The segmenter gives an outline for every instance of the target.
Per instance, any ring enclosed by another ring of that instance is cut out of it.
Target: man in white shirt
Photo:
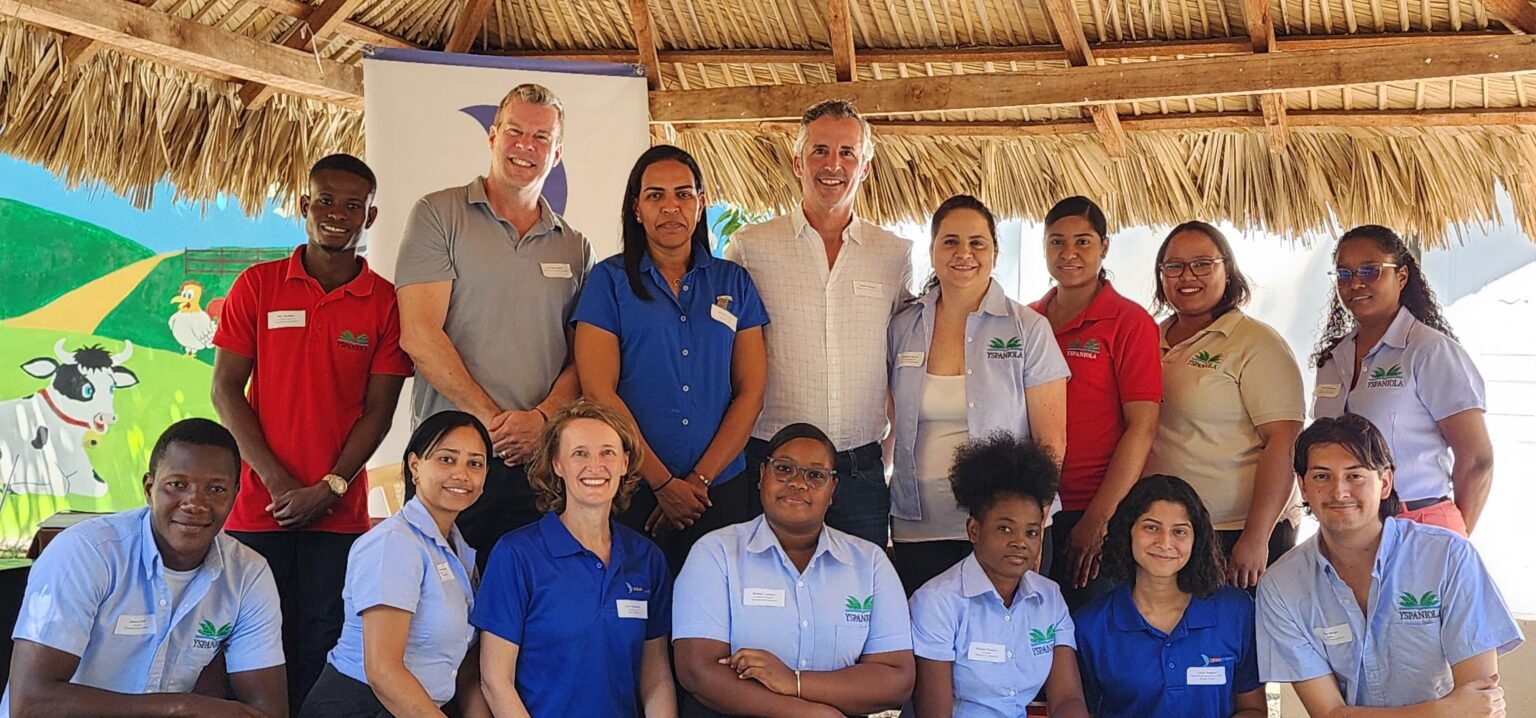
[[[874,151],[869,125],[849,102],[831,99],[814,105],[803,114],[794,146],[793,170],[801,182],[802,200],[789,213],[738,232],[725,249],[725,257],[749,269],[773,323],[764,328],[768,355],[768,383],[764,407],[747,448],[747,475],[756,481],[767,438],[790,423],[807,422],[825,430],[837,447],[836,464],[838,487],[826,520],[829,525],[885,547],[888,538],[889,498],[879,443],[886,433],[887,328],[890,317],[911,297],[911,242],[855,216],[854,205],[860,184],[868,174]]]

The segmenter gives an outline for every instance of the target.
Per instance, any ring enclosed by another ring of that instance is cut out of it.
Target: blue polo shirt
[[[475,552],[464,540],[457,527],[451,529],[452,543],[446,540],[421,501],[415,497],[398,512],[359,538],[349,551],[344,592],[345,620],[338,644],[328,654],[328,662],[342,674],[367,684],[361,612],[383,605],[412,613],[403,662],[437,705],[442,705],[455,695],[457,672],[476,633],[468,621],[474,598]]]
[[[1012,718],[1025,715],[1027,704],[1035,698],[1052,670],[1056,646],[1075,648],[1074,625],[1058,584],[1031,571],[1024,574],[1011,606],[1006,606],[973,554],[922,586],[911,598],[914,650],[916,657],[952,663],[953,713],[954,718]]]
[[[1219,587],[1210,598],[1192,597],[1182,619],[1170,634],[1148,625],[1133,601],[1131,584],[1121,584],[1115,590],[1083,607],[1076,616],[1079,667],[1090,712],[1101,718],[1142,718],[1150,716],[1178,716],[1182,718],[1228,718],[1235,710],[1235,696],[1260,688],[1256,657],[1254,603],[1244,591],[1228,586]]]
[[[605,563],[575,540],[556,513],[548,513],[539,521],[506,534],[492,550],[470,622],[477,627],[519,646],[515,682],[517,693],[533,718],[564,716],[635,716],[644,642],[668,635],[672,618],[671,579],[665,559],[654,543],[616,521],[610,521],[612,536],[609,561]]]
[[[1362,611],[1351,590],[1322,554],[1319,534],[1284,555],[1261,577],[1257,597],[1259,668],[1264,681],[1293,683],[1333,675],[1348,706],[1399,707],[1437,700],[1454,689],[1451,666],[1492,649],[1503,656],[1525,640],[1479,556],[1468,541],[1446,529],[1388,517],[1373,566],[1368,599],[1369,615]]]
[[[642,256],[638,271],[652,300],[643,302],[631,289],[620,254],[609,258],[593,267],[571,321],[584,322],[615,335],[619,342],[621,367],[617,393],[630,410],[645,441],[674,476],[685,476],[702,456],[715,436],[733,396],[731,369],[736,333],[768,324],[768,317],[751,277],[739,264],[711,256],[695,248],[692,267],[684,275],[680,292],[675,296],[648,254]],[[744,454],[738,454],[714,481],[716,485],[732,479],[745,468]]]
[[[763,515],[752,520],[713,531],[697,541],[677,579],[673,639],[702,638],[728,643],[732,653],[744,647],[770,651],[793,670],[832,671],[854,666],[863,655],[912,649],[910,623],[903,587],[882,547],[829,527],[824,527],[809,563],[802,574],[788,558]]]
[[[279,597],[267,562],[256,552],[220,532],[177,604],[163,576],[165,569],[152,533],[148,507],[84,521],[60,533],[33,565],[13,636],[77,656],[80,661],[71,683],[127,694],[190,692],[204,668],[222,649],[228,672],[237,673],[284,665]],[[10,716],[9,687],[0,703],[0,716]]]

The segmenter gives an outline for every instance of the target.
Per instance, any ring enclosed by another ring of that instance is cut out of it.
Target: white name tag
[[[1322,398],[1334,398],[1338,396],[1341,390],[1341,385],[1337,384],[1318,384],[1315,389],[1315,396]]]
[[[641,600],[617,599],[617,615],[621,618],[648,619],[648,602]]]
[[[878,282],[858,281],[854,281],[853,286],[854,296],[879,298],[883,297],[883,284]]]
[[[440,578],[440,581],[445,582],[454,580],[454,576],[450,566],[447,562],[436,563],[435,567]]]
[[[1191,667],[1187,669],[1186,682],[1188,686],[1214,686],[1227,685],[1225,668],[1219,666],[1211,667]]]
[[[540,265],[543,276],[547,278],[571,278],[573,274],[569,263],[541,263]]]
[[[710,312],[712,318],[728,327],[733,332],[737,331],[737,318],[734,314],[722,307],[717,305],[711,305]]]
[[[114,634],[130,636],[139,635],[149,635],[154,633],[153,617],[149,615],[122,615],[117,618]]]
[[[925,353],[921,352],[900,352],[897,358],[897,368],[908,367],[918,367],[923,365]]]
[[[786,594],[784,589],[746,588],[743,592],[743,605],[750,606],[784,607]]]
[[[1328,646],[1333,646],[1348,643],[1353,640],[1352,630],[1348,624],[1339,624],[1339,625],[1328,627],[1318,627],[1313,629],[1314,634]]]
[[[968,660],[981,662],[1002,663],[1006,661],[1006,647],[1000,644],[973,642],[968,647],[967,656]]]
[[[277,311],[269,312],[267,316],[267,329],[300,328],[306,326],[306,312],[302,310],[293,310],[289,311]]]

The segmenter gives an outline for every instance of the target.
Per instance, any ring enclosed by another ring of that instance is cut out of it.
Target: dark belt
[[[1438,497],[1404,502],[1402,503],[1404,512],[1412,511],[1416,511],[1436,505],[1440,503],[1450,501],[1450,495]]]

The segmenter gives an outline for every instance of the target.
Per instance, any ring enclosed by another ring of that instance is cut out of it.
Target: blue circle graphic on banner
[[[544,184],[542,195],[556,214],[565,214],[568,197],[568,181],[563,161],[556,164],[552,169]],[[489,133],[491,126],[494,122],[497,109],[497,105],[477,105],[461,108],[460,111],[477,121],[485,133]]]

